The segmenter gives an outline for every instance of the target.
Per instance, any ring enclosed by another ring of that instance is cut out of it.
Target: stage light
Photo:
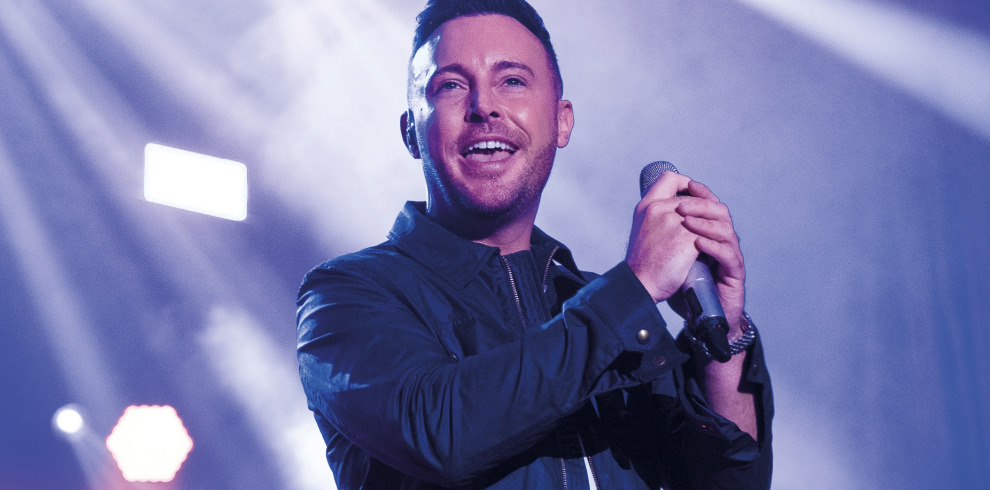
[[[167,482],[173,480],[194,444],[173,407],[167,406],[142,406],[128,406],[106,441],[106,446],[113,456],[124,478],[131,482]]]
[[[52,423],[55,430],[64,435],[71,438],[80,433],[85,427],[85,420],[77,406],[71,404],[62,407],[55,412],[52,419]]]
[[[149,201],[195,212],[237,221],[245,220],[247,211],[247,174],[245,165],[239,162],[210,156],[152,143],[145,146],[145,167],[144,190],[145,198]]]

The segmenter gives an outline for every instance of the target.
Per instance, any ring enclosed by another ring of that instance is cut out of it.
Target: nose
[[[471,123],[482,123],[487,121],[492,118],[496,118],[501,117],[495,107],[494,95],[482,89],[476,89],[472,91],[469,108],[466,120]]]

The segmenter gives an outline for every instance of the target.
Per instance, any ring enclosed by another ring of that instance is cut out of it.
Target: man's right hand
[[[678,206],[684,199],[697,199],[690,196],[677,196],[679,192],[687,193],[691,178],[672,172],[664,172],[648,191],[635,208],[626,261],[637,277],[657,303],[666,300],[678,291],[687,275],[688,270],[699,254],[695,242],[698,236],[684,227],[684,217],[676,211]]]

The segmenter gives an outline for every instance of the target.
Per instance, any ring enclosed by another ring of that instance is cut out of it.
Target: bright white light
[[[84,418],[77,408],[73,405],[66,405],[55,412],[53,419],[53,424],[56,429],[64,434],[71,436],[80,432],[85,426]]]
[[[144,194],[148,201],[222,218],[239,221],[247,217],[247,174],[245,165],[238,162],[151,143],[145,146],[145,167]]]
[[[173,407],[167,406],[128,406],[106,441],[106,445],[112,454],[126,480],[132,482],[167,482],[173,479],[193,446],[193,442]]]

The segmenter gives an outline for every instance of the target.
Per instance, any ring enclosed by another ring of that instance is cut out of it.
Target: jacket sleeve
[[[758,441],[754,439],[730,421],[710,408],[697,381],[693,363],[687,362],[677,378],[677,389],[683,411],[670,426],[672,443],[662,449],[666,457],[678,461],[678,470],[669,476],[673,488],[709,489],[769,489],[772,472],[772,433],[771,428],[774,409],[769,373],[765,364],[762,344],[759,337],[747,354],[740,388],[753,393],[756,406]]]
[[[450,357],[425,321],[404,304],[397,293],[359,271],[343,267],[318,268],[305,278],[298,301],[298,354],[300,374],[311,409],[326,418],[347,439],[378,460],[412,477],[447,486],[459,485],[532,446],[552,429],[558,419],[578,409],[591,396],[611,390],[640,385],[675,367],[683,357],[648,295],[624,262],[580,290],[577,295],[565,302],[561,313],[539,328],[529,328],[521,339],[461,360]],[[649,335],[636,335],[646,329]]]

